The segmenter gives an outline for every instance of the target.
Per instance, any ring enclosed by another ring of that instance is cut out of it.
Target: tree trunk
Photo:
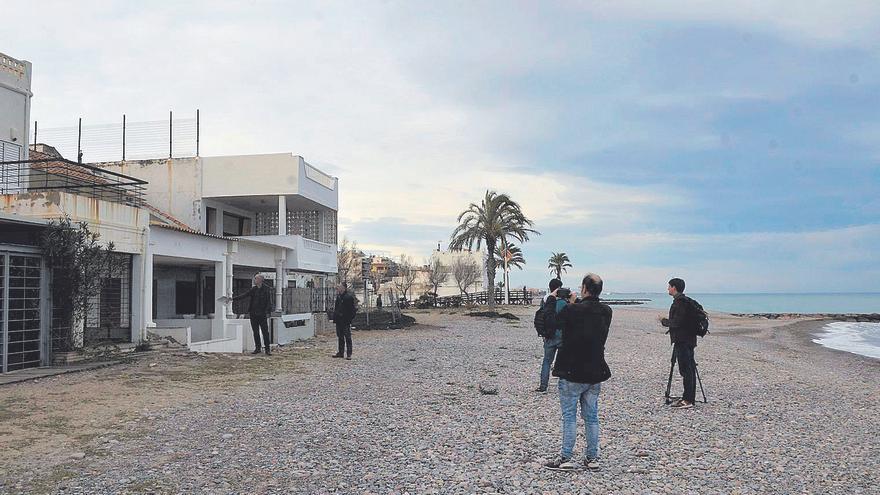
[[[491,240],[487,239],[486,246],[489,254],[486,261],[487,268],[488,286],[487,290],[488,298],[488,303],[490,310],[495,308],[494,289],[494,282],[496,265],[495,262],[494,254],[496,243],[494,239]]]

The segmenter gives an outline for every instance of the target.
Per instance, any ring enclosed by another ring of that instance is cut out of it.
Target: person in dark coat
[[[231,299],[238,300],[245,298],[249,298],[248,312],[253,334],[255,349],[251,354],[259,354],[261,351],[261,345],[260,332],[262,331],[262,342],[265,346],[265,355],[271,355],[270,348],[270,340],[268,326],[268,316],[273,312],[273,296],[272,289],[264,284],[264,279],[262,275],[258,274],[253,277],[254,284],[249,290],[242,294]]]
[[[346,282],[340,282],[337,286],[337,294],[332,318],[336,327],[336,332],[338,339],[338,352],[331,357],[335,358],[342,358],[351,359],[352,349],[351,324],[357,311],[354,295],[348,290],[348,286]]]
[[[671,406],[676,409],[688,409],[694,406],[696,390],[696,378],[695,349],[697,342],[697,322],[692,305],[684,294],[685,284],[684,279],[674,278],[668,282],[668,294],[674,298],[669,311],[669,317],[661,319],[661,324],[669,329],[670,340],[673,345],[673,350],[683,382],[684,391],[681,399]]]
[[[380,293],[378,296],[377,294],[377,299],[376,306],[378,310],[381,310],[383,306],[382,297]]]
[[[558,470],[571,470],[577,467],[572,458],[577,434],[577,411],[579,403],[585,426],[586,447],[583,464],[589,470],[599,470],[599,435],[598,400],[602,383],[610,378],[611,372],[605,360],[604,352],[612,318],[612,308],[598,299],[604,284],[598,275],[591,273],[584,277],[581,289],[583,298],[578,300],[573,291],[567,304],[558,313],[547,311],[545,317],[546,328],[560,328],[562,333],[562,342],[556,358],[553,375],[559,378],[558,383],[560,404],[562,412],[562,445],[560,453],[555,459],[545,464],[546,468]],[[556,290],[552,293],[545,304],[556,304]]]

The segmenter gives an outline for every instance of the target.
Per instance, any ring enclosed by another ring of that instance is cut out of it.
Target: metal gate
[[[42,338],[41,297],[42,279],[41,258],[38,256],[0,251],[0,371],[4,372],[40,366],[42,358]]]

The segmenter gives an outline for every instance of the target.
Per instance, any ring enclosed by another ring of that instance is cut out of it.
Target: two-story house
[[[246,304],[236,305],[219,301],[218,296],[238,293],[250,287],[254,274],[261,273],[275,289],[275,310],[289,319],[293,310],[285,306],[285,288],[325,286],[336,274],[338,180],[313,167],[301,157],[286,153],[273,154],[186,158],[99,163],[97,167],[146,181],[145,199],[151,215],[147,251],[148,278],[152,285],[144,312],[151,320],[147,325],[153,332],[187,340],[191,348],[203,350],[235,348],[239,350],[253,348],[248,322],[238,316],[246,312]],[[300,314],[305,327],[285,327],[280,317],[272,321],[275,342],[282,343],[314,331],[311,315]],[[241,336],[241,344],[230,341]]]

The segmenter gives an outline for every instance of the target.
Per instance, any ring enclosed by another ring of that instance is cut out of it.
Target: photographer
[[[671,406],[676,409],[688,409],[694,407],[696,391],[696,369],[694,352],[697,342],[697,323],[691,307],[684,293],[685,287],[685,280],[678,278],[673,278],[668,283],[668,294],[674,298],[669,311],[669,318],[661,318],[661,325],[669,328],[670,340],[674,347],[673,351],[679,367],[679,372],[682,377],[684,391],[681,399]]]
[[[591,470],[599,470],[599,437],[598,400],[602,383],[610,378],[611,373],[603,355],[612,317],[612,308],[598,300],[604,283],[598,275],[591,273],[584,277],[581,289],[584,299],[578,300],[573,292],[569,297],[569,303],[557,314],[552,311],[547,312],[545,323],[548,328],[562,328],[562,343],[552,375],[559,377],[559,394],[562,417],[562,444],[560,454],[553,460],[545,464],[547,468],[557,470],[574,470],[576,466],[572,459],[577,433],[577,410],[579,402],[585,425],[586,446],[583,466]],[[554,292],[546,303],[554,302],[561,289]]]
[[[543,348],[544,352],[540,377],[539,387],[534,391],[541,393],[546,392],[549,382],[550,374],[552,365],[562,341],[561,330],[557,327],[546,327],[548,331],[548,336],[543,338]],[[544,298],[542,302],[542,307],[547,307],[546,311],[555,311],[557,314],[567,302],[567,297],[556,297],[555,303],[551,305],[547,305],[547,299],[554,296],[550,294],[558,295],[555,292],[563,286],[561,280],[555,278],[550,280],[548,285],[550,292]]]

